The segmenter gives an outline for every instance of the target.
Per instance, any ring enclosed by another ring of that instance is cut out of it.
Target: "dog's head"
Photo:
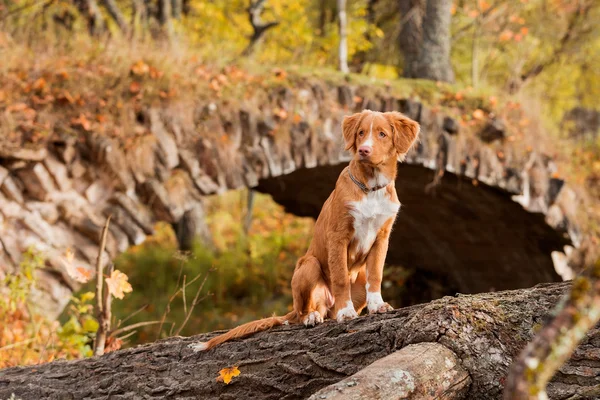
[[[373,165],[378,165],[387,161],[392,157],[399,160],[403,160],[407,153],[416,141],[420,130],[419,124],[398,112],[388,112],[384,113],[365,110],[364,111],[345,117],[342,123],[342,127],[346,150],[350,150],[358,161]]]

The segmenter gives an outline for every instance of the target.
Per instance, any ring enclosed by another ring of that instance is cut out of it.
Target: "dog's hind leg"
[[[328,310],[333,304],[334,300],[323,278],[320,264],[314,256],[306,256],[301,258],[298,262],[292,278],[292,291],[293,295],[294,309],[299,317],[301,322],[308,326],[313,326],[322,322]]]

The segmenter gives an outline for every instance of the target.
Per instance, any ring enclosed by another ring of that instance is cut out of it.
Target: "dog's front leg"
[[[348,240],[334,236],[328,239],[328,260],[331,284],[331,290],[335,300],[334,311],[335,318],[340,322],[358,317],[351,298],[350,289],[350,280],[347,263],[348,244]]]
[[[394,309],[389,304],[383,301],[381,293],[381,287],[384,265],[389,243],[389,236],[393,220],[389,220],[381,229],[367,257],[366,266],[367,277],[366,290],[367,308],[370,314],[375,313],[383,313]]]

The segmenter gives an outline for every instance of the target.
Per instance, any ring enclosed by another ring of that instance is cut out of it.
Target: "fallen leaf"
[[[139,93],[141,89],[141,86],[139,82],[138,82],[135,81],[130,84],[129,89],[130,93],[135,94]]]
[[[6,111],[10,113],[11,112],[20,112],[25,110],[28,108],[27,104],[23,103],[17,103],[13,105],[8,107],[7,107]]]
[[[111,274],[111,276],[105,279],[110,294],[119,299],[123,299],[125,293],[128,293],[132,291],[132,287],[128,281],[127,275],[123,273],[118,270],[114,270]]]
[[[115,338],[111,336],[106,339],[105,349],[105,353],[106,353],[118,350],[122,347],[123,341],[123,340],[116,338]]]
[[[139,60],[131,66],[131,72],[136,75],[141,76],[147,74],[150,70],[150,68],[148,64],[141,60]]]
[[[33,84],[32,88],[37,91],[42,91],[46,86],[46,82],[44,78],[38,78]]]
[[[508,30],[505,30],[500,34],[499,39],[501,41],[507,41],[513,38],[513,34],[514,35],[512,31],[507,29]]]
[[[285,79],[287,75],[286,71],[280,68],[274,68],[273,71],[274,75],[278,78],[283,80],[284,79]]]
[[[92,271],[83,267],[77,267],[76,270],[79,274],[81,278],[85,280],[85,282],[89,281],[92,277]]]
[[[233,377],[240,375],[240,372],[237,366],[234,366],[229,368],[225,368],[219,371],[220,376],[217,378],[217,382],[218,381],[222,380],[225,384],[229,384],[231,381]]]
[[[83,128],[84,130],[89,131],[91,128],[91,123],[84,114],[80,114],[78,118],[75,119],[75,118],[71,120],[71,125],[75,126],[79,126]]]
[[[474,119],[481,120],[485,117],[484,112],[480,109],[476,109],[473,113],[472,115]]]

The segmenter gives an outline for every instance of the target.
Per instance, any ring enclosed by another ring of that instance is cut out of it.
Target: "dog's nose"
[[[371,155],[372,151],[372,147],[368,146],[360,146],[358,150],[359,155],[365,157]]]

